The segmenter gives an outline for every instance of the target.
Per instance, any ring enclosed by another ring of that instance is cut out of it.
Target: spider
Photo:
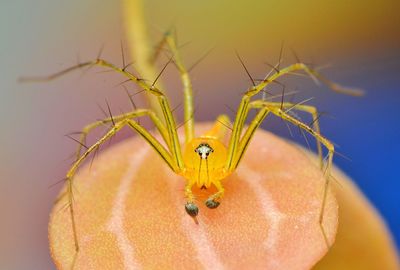
[[[264,89],[279,78],[297,71],[303,71],[313,79],[324,83],[332,90],[339,93],[357,96],[362,94],[361,90],[344,87],[324,77],[314,69],[299,61],[284,68],[279,69],[280,61],[272,69],[257,85],[248,72],[242,60],[238,57],[241,63],[254,84],[243,93],[233,124],[227,115],[220,115],[211,129],[199,137],[194,136],[193,102],[192,85],[188,72],[181,59],[175,39],[167,33],[164,38],[173,56],[169,62],[173,61],[179,72],[183,86],[184,102],[184,122],[185,136],[184,143],[182,147],[177,133],[177,126],[168,98],[164,92],[155,86],[156,78],[154,82],[150,84],[127,70],[127,66],[119,67],[99,57],[92,61],[84,62],[48,76],[24,79],[31,81],[47,81],[52,80],[83,67],[101,66],[121,74],[141,88],[150,95],[155,97],[162,112],[161,116],[151,109],[137,109],[121,115],[113,116],[97,121],[86,126],[82,130],[76,155],[76,160],[66,174],[68,200],[76,255],[79,251],[79,245],[74,214],[73,193],[73,179],[78,169],[88,156],[95,151],[124,127],[128,127],[140,134],[143,138],[158,154],[173,172],[183,177],[186,181],[184,192],[187,202],[184,206],[186,212],[197,222],[196,218],[199,212],[192,189],[195,185],[200,188],[208,188],[213,185],[218,190],[205,201],[205,205],[211,209],[217,208],[220,204],[225,191],[221,181],[235,171],[240,163],[255,132],[267,116],[271,114],[297,126],[315,137],[321,170],[324,170],[325,181],[319,217],[319,224],[325,240],[329,246],[322,224],[330,177],[330,173],[334,151],[334,145],[320,133],[319,120],[319,115],[315,107],[303,104],[304,102],[296,103],[284,102],[282,97],[282,102],[274,102],[261,98],[254,98],[257,94],[261,93]],[[88,148],[81,154],[87,135],[94,129],[105,124],[112,124],[111,128],[96,142]],[[163,142],[161,142],[139,123],[136,119],[145,116],[149,117],[160,134]],[[297,110],[305,112],[311,115],[313,120],[312,127],[292,115],[291,110]],[[222,140],[227,134],[227,126],[233,126],[227,147]],[[256,110],[256,115],[246,127],[245,123],[250,110]],[[326,162],[322,155],[322,146],[326,147],[328,152]]]

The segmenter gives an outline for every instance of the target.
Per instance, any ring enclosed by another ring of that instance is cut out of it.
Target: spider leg
[[[257,115],[251,123],[242,137],[236,154],[233,158],[234,161],[232,169],[236,169],[255,131],[269,112],[269,110],[265,108],[261,108]],[[313,121],[312,120],[313,129],[316,133],[320,134],[319,116],[316,107],[308,105],[289,103],[291,102],[272,102],[262,101],[267,108],[269,106],[292,110],[293,109],[303,111],[311,114]],[[317,153],[319,158],[320,164],[320,168],[323,169],[322,145],[320,140],[316,139],[317,149]],[[249,104],[251,109],[257,108],[259,101],[255,101]],[[294,117],[289,114],[286,109],[285,113],[295,119]],[[300,123],[302,121],[297,119]]]
[[[235,120],[233,124],[232,132],[230,140],[229,139],[228,154],[227,162],[224,168],[228,171],[232,171],[234,168],[234,159],[237,152],[237,150],[239,146],[239,141],[243,130],[243,126],[248,114],[249,109],[249,105],[251,96],[246,93],[242,98],[241,102],[237,111]]]
[[[228,168],[226,169],[229,171],[234,171],[237,167],[245,152],[254,134],[254,133],[268,114],[269,114],[269,110],[266,108],[261,108],[258,112],[255,117],[251,122],[243,135],[240,141],[238,141],[236,151],[235,153],[229,153],[228,151],[228,160],[232,160],[232,162]]]
[[[243,136],[239,144],[236,155],[232,158],[234,161],[232,171],[236,168],[242,157],[255,131],[268,114],[271,113],[295,125],[309,133],[319,142],[328,149],[328,156],[324,174],[325,180],[320,212],[318,221],[325,241],[328,247],[330,246],[325,230],[323,227],[323,220],[324,214],[330,179],[330,174],[334,151],[334,145],[327,139],[318,132],[306,124],[293,117],[281,108],[281,103],[268,102],[261,100],[256,100],[249,104],[249,108],[259,109],[257,114],[250,124]],[[287,104],[285,105],[289,106],[291,105]]]
[[[154,48],[153,52],[151,56],[151,63],[154,64],[156,64],[155,63],[159,57],[162,51],[165,50],[164,47],[164,46],[166,43],[166,34],[163,34],[161,40],[158,41]]]
[[[287,102],[265,102],[266,106],[270,106],[279,107],[282,109],[286,109],[286,113],[289,113],[288,109],[289,110],[297,110],[305,112],[311,114],[312,118],[312,123],[313,129],[316,133],[321,134],[320,129],[319,116],[317,108],[313,106],[308,105],[298,104]],[[320,141],[316,139],[317,151],[317,152],[319,159],[320,164],[320,168],[323,169],[323,161],[322,146]]]
[[[364,93],[361,89],[357,89],[345,87],[328,79],[315,70],[302,63],[295,63],[280,70],[276,68],[276,72],[272,74],[268,74],[260,83],[248,89],[243,96],[241,101],[237,110],[235,121],[234,120],[232,135],[229,143],[228,152],[228,157],[226,165],[226,170],[234,170],[234,161],[238,148],[245,121],[248,115],[250,99],[259,93],[271,83],[276,81],[279,78],[285,75],[288,75],[296,71],[305,71],[310,77],[316,81],[320,81],[327,85],[331,90],[340,93],[355,96],[360,96]]]
[[[44,82],[53,80],[58,78],[66,74],[84,67],[99,66],[111,69],[112,70],[123,75],[133,82],[139,86],[145,91],[156,98],[163,114],[165,123],[167,130],[169,141],[168,145],[173,157],[175,162],[180,170],[184,170],[184,165],[182,157],[181,148],[176,129],[176,125],[175,120],[172,114],[171,108],[168,100],[166,96],[163,92],[153,85],[149,85],[145,80],[139,78],[130,72],[122,68],[118,67],[107,61],[102,59],[95,59],[95,60],[82,63],[68,68],[55,73],[48,76],[42,77],[20,78],[20,81],[25,82]]]
[[[316,70],[311,68],[303,63],[295,63],[275,72],[272,75],[268,76],[256,86],[248,90],[248,92],[252,93],[252,96],[259,92],[271,83],[274,82],[279,78],[286,75],[292,74],[297,71],[303,71],[307,73],[317,84],[321,82],[327,85],[332,91],[353,96],[362,96],[364,92],[360,89],[355,88],[351,88],[343,86],[330,80],[324,76]]]
[[[181,80],[183,85],[184,101],[184,112],[185,134],[185,142],[188,143],[193,139],[194,135],[194,120],[193,116],[194,112],[193,101],[193,95],[192,84],[189,75],[188,71],[184,65],[177,47],[176,40],[170,32],[167,32],[165,36],[166,41],[172,53],[174,58],[174,62],[180,74]]]
[[[141,126],[136,122],[128,118],[122,118],[119,122],[115,122],[115,125],[102,137],[85,151],[74,163],[67,173],[66,177],[67,185],[67,196],[71,219],[75,249],[75,252],[72,264],[73,269],[79,249],[78,237],[76,227],[75,214],[75,210],[73,202],[73,179],[78,169],[84,160],[94,151],[101,145],[112,137],[120,130],[125,126],[128,126],[134,130],[138,133],[152,146],[168,165],[175,172],[180,171],[170,154],[154,136],[149,133],[145,128]]]
[[[80,133],[81,135],[79,141],[78,147],[76,153],[76,160],[80,157],[81,150],[85,144],[86,139],[89,133],[94,129],[102,125],[110,123],[116,123],[120,121],[126,119],[130,119],[145,116],[149,116],[149,117],[155,125],[157,129],[166,143],[168,144],[169,140],[167,131],[164,125],[161,121],[156,115],[153,111],[146,109],[138,109],[133,111],[123,114],[107,118],[91,123],[84,127]]]

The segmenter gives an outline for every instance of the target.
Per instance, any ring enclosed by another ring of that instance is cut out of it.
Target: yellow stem
[[[143,79],[154,80],[158,74],[158,72],[152,62],[153,46],[150,44],[147,32],[144,11],[144,4],[142,0],[124,0],[123,5],[124,19],[129,46],[135,65]],[[162,112],[158,102],[156,98],[146,92],[146,97],[149,103],[150,107],[156,114],[159,118],[164,120]],[[158,89],[164,89],[159,79],[156,84]]]

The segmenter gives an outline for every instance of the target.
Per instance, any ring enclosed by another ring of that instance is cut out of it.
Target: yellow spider
[[[252,99],[265,88],[282,76],[298,71],[304,71],[312,78],[323,82],[332,90],[337,92],[356,96],[363,94],[360,90],[346,88],[327,79],[315,70],[300,62],[279,69],[279,62],[261,82],[252,86],[243,94],[234,119],[228,146],[226,147],[222,141],[226,134],[227,130],[226,126],[232,126],[229,118],[225,115],[219,116],[212,129],[199,137],[194,137],[193,103],[192,86],[189,75],[180,58],[174,38],[167,33],[164,38],[172,53],[174,62],[179,71],[184,88],[184,101],[185,141],[182,148],[178,136],[176,122],[167,96],[153,84],[148,83],[126,70],[126,66],[121,68],[116,66],[105,60],[98,58],[92,61],[82,63],[46,77],[30,78],[24,79],[31,81],[47,81],[52,80],[83,67],[98,66],[104,67],[118,72],[156,98],[163,114],[159,117],[152,109],[140,109],[92,123],[83,128],[77,152],[77,159],[66,174],[68,200],[75,246],[76,255],[79,250],[79,246],[74,215],[73,194],[73,179],[78,168],[86,158],[102,144],[113,136],[124,127],[128,126],[141,135],[154,149],[170,168],[174,172],[186,179],[186,185],[184,190],[187,201],[185,209],[188,214],[195,219],[199,211],[198,207],[195,203],[192,188],[195,184],[200,188],[208,188],[213,184],[218,191],[204,202],[208,208],[213,209],[218,207],[224,194],[224,188],[221,181],[236,170],[255,132],[267,115],[272,114],[299,127],[314,136],[317,142],[317,149],[321,167],[324,171],[326,180],[324,187],[319,218],[319,223],[326,242],[329,246],[322,224],[325,203],[330,177],[334,147],[332,143],[320,134],[317,108],[313,106],[283,102],[273,102],[262,99]],[[113,124],[106,134],[90,147],[81,155],[82,147],[89,132],[106,122]],[[151,119],[161,136],[166,146],[159,141],[135,119],[146,115]],[[289,114],[290,110],[299,110],[311,114],[313,121],[313,128]],[[245,128],[245,123],[250,109],[258,112],[252,121]],[[329,150],[325,167],[322,155],[322,144]]]

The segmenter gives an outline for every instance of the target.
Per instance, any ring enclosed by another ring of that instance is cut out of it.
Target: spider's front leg
[[[105,60],[99,58],[94,60],[85,62],[68,68],[47,76],[41,77],[27,77],[18,79],[22,82],[44,82],[53,80],[65,75],[66,74],[84,67],[100,66],[101,67],[107,68],[123,75],[140,87],[150,95],[155,97],[157,100],[162,112],[167,133],[169,139],[167,143],[172,156],[179,170],[183,170],[183,162],[181,154],[180,144],[177,133],[175,121],[168,99],[164,93],[153,85],[148,84],[145,80],[139,78],[125,69],[127,67],[120,68]]]
[[[316,107],[308,105],[289,103],[291,102],[271,102],[260,100],[249,103],[249,109],[262,109],[262,106],[266,107],[271,107],[279,109],[287,115],[296,120],[309,128],[309,125],[312,125],[315,134],[320,134],[320,129],[319,116],[320,116]],[[236,169],[248,145],[251,138],[256,130],[270,111],[266,109],[258,111],[260,112],[251,123],[238,144],[237,152],[233,159],[233,169]],[[290,114],[290,110],[295,110],[304,112],[310,114],[312,117],[312,122],[308,125],[305,124],[299,119]],[[317,152],[319,161],[320,167],[322,171],[324,165],[323,163],[322,142],[316,137]],[[300,130],[304,130],[306,128],[300,128]],[[286,121],[293,122],[286,119]]]

